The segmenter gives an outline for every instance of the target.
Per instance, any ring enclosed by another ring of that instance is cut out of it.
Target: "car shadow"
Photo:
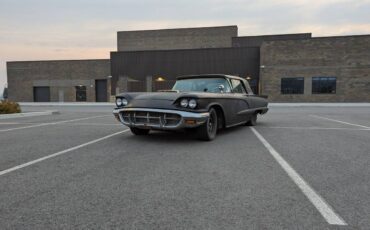
[[[172,131],[156,131],[152,130],[148,135],[141,136],[137,136],[132,134],[129,138],[129,139],[146,141],[147,142],[151,142],[163,143],[168,142],[175,143],[177,142],[182,144],[186,143],[190,143],[199,142],[207,143],[207,141],[202,141],[198,139],[195,130],[181,131],[174,132]],[[246,126],[235,126],[237,127],[232,127],[227,129],[219,130],[216,137],[213,141],[220,141],[226,137],[230,135],[237,135],[234,133],[240,133],[244,131],[244,130],[248,130],[250,129]]]

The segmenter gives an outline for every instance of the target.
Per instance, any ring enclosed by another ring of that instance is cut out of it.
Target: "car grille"
[[[132,125],[142,125],[152,127],[173,127],[178,125],[181,121],[181,116],[177,114],[169,113],[154,112],[146,111],[122,111],[121,114],[124,123]]]

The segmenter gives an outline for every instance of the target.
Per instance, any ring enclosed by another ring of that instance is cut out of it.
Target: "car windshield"
[[[192,92],[203,92],[220,93],[222,92],[227,93],[231,92],[229,84],[225,78],[188,78],[190,79],[185,79],[177,80],[175,84],[172,89],[175,90],[179,91]]]

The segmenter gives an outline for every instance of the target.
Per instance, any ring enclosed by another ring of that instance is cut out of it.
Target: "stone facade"
[[[205,48],[224,48],[232,46],[232,37],[236,37],[238,34],[238,30],[237,26],[223,26],[221,27],[212,27],[194,28],[174,29],[154,30],[132,31],[123,31],[117,33],[117,37],[118,51],[131,51],[154,50],[192,49]]]
[[[300,40],[293,40],[264,42],[261,47],[260,74],[260,84],[261,94],[269,95],[269,100],[275,102],[370,102],[370,35],[364,35],[361,36],[325,37]],[[336,94],[312,94],[312,77],[322,77],[320,76],[336,77]],[[304,77],[304,94],[281,94],[281,77]]]
[[[50,101],[55,102],[61,101],[72,102],[76,101],[76,91],[75,86],[81,85],[86,86],[86,98],[88,102],[94,102],[96,99],[95,80],[102,79],[107,79],[107,97],[110,98],[110,79],[107,78],[110,76],[110,59],[100,59],[98,60],[74,60],[52,61],[31,61],[7,62],[7,70],[9,93],[9,99],[14,101],[29,102],[34,101],[33,88],[36,87],[45,86],[50,87]]]

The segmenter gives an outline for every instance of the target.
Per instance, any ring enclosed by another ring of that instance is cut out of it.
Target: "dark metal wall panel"
[[[235,47],[259,47],[261,46],[263,42],[267,41],[288,40],[296,40],[307,39],[311,38],[311,33],[302,33],[298,34],[293,34],[273,35],[252,36],[238,37],[233,37],[232,40],[232,46]]]
[[[172,89],[172,88],[174,85],[176,81],[174,80],[168,80],[164,81],[154,81],[153,84],[152,90],[155,91],[163,90],[167,90]]]
[[[203,49],[181,50],[153,51],[118,52],[111,52],[112,93],[114,94],[119,77],[124,76],[141,81],[145,81],[146,76],[159,76],[164,77],[169,80],[174,79],[178,76],[192,74],[210,74],[214,73],[238,75],[242,77],[250,76],[257,79],[259,75],[259,48],[252,48],[225,48]]]

